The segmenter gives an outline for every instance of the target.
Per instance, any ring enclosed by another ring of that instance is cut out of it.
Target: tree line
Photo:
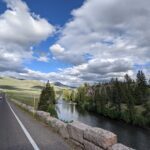
[[[100,83],[93,85],[85,84],[77,89],[75,96],[75,101],[79,107],[85,110],[91,111],[105,116],[109,117],[113,119],[117,119],[122,120],[128,123],[130,123],[141,126],[150,126],[150,80],[148,83],[145,76],[145,75],[142,71],[138,71],[136,78],[136,80],[133,80],[127,73],[124,77],[124,79],[125,80],[121,81],[116,78],[104,83]]]
[[[133,80],[127,73],[124,77],[124,80],[118,80],[118,78],[114,78],[107,82],[90,85],[86,83],[83,85],[74,90],[66,90],[68,89],[63,90],[64,99],[69,101],[76,102],[78,107],[82,108],[81,109],[89,111],[114,119],[122,120],[128,123],[130,123],[141,126],[150,126],[150,79],[148,83],[144,73],[142,71],[138,71],[136,78],[136,80]],[[50,85],[49,80],[46,85],[43,89],[41,93],[39,102],[38,107],[39,110],[50,112],[51,115],[57,117],[57,113],[55,108],[56,100],[56,95],[53,86]]]

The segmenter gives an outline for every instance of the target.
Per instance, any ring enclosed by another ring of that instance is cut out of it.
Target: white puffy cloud
[[[50,48],[50,49],[54,54],[57,53],[55,54],[60,53],[64,52],[64,48],[59,45],[60,44],[54,44],[56,45],[52,45]]]
[[[74,86],[80,86],[78,85],[85,83],[83,82],[87,82],[91,84],[92,84],[95,82],[107,81],[111,79],[113,77],[117,77],[120,79],[127,73],[131,76],[135,75],[134,74],[132,70],[130,70],[126,72],[111,72],[109,67],[108,65],[107,72],[108,73],[102,74],[98,73],[92,70],[90,64],[81,64],[83,65],[73,66],[75,67],[70,67],[66,69],[59,69],[59,71],[57,72],[53,72],[45,73],[38,71],[36,71],[29,69],[26,68],[24,73],[20,73],[19,72],[18,77],[22,78],[31,79],[41,80],[45,81],[46,80],[50,80],[51,82],[55,82],[57,81],[67,85]]]
[[[54,27],[50,24],[44,19],[30,12],[30,11],[27,5],[23,1],[19,0],[5,0],[8,9],[0,16],[0,40],[6,42],[16,43],[22,45],[28,46],[28,45],[36,43],[46,39],[54,30]]]
[[[78,85],[84,82],[98,82],[102,80],[107,80],[113,77],[117,77],[121,79],[127,73],[132,76],[135,76],[135,70],[138,69],[133,67],[136,65],[138,66],[143,65],[142,69],[148,74],[150,73],[150,52],[149,54],[150,45],[149,41],[150,35],[150,7],[149,9],[150,1],[146,0],[128,0],[124,1],[116,0],[86,0],[80,8],[72,11],[73,18],[65,25],[57,42],[49,48],[53,55],[53,59],[59,59],[72,64],[74,66],[65,69],[61,69],[57,72],[44,73],[25,68],[22,64],[27,59],[35,59],[44,62],[48,62],[49,60],[48,56],[42,55],[37,58],[33,57],[32,46],[44,40],[51,35],[55,30],[55,28],[43,18],[31,12],[26,3],[20,0],[4,0],[7,5],[7,9],[4,13],[0,15],[0,70],[1,74],[7,74],[20,77],[41,80],[59,81],[65,84],[72,85]]]
[[[146,0],[128,0],[124,1],[116,0],[86,0],[84,4],[78,9],[72,11],[73,16],[72,20],[68,22],[62,30],[61,35],[59,39],[55,44],[60,46],[58,47],[63,47],[63,51],[57,53],[50,48],[51,51],[55,57],[55,58],[72,63],[74,65],[78,65],[73,68],[84,66],[85,68],[77,71],[82,79],[87,75],[90,81],[94,80],[94,78],[97,80],[103,79],[103,77],[115,77],[122,76],[126,73],[134,74],[134,66],[137,64],[144,64],[150,62],[150,52],[149,54],[150,45],[149,41],[150,35],[150,19],[150,11],[149,4],[150,6],[150,1]],[[86,53],[93,57],[89,60],[86,59]],[[85,73],[83,75],[83,69]]]
[[[72,51],[66,51],[65,48],[58,44],[53,44],[55,45],[52,45],[49,49],[52,53],[55,59],[56,58],[62,60],[66,62],[69,62],[70,64],[70,62],[77,65],[78,64],[80,64],[86,61],[84,59],[83,57],[76,54],[73,54]],[[78,57],[77,58],[77,59],[74,58]]]
[[[38,61],[43,62],[48,62],[49,60],[48,56],[39,56],[41,57],[37,58]]]
[[[132,64],[128,62],[125,59],[124,61],[120,60],[102,60],[100,63],[99,61],[95,59],[96,60],[91,60],[87,63],[82,64],[64,69],[60,69],[58,70],[60,71],[56,72],[43,73],[39,71],[35,71],[30,69],[26,69],[24,73],[19,73],[19,76],[22,78],[32,79],[43,80],[48,80],[48,78],[51,82],[55,82],[58,81],[64,84],[74,86],[79,86],[79,85],[84,83],[85,82],[91,83],[91,84],[95,82],[107,81],[111,79],[113,77],[117,77],[120,79],[127,73],[132,76],[134,76],[134,72],[132,70]],[[101,66],[101,67],[97,69],[97,66]]]
[[[81,84],[82,83],[83,83],[81,79],[77,77],[72,76],[62,71],[56,73],[56,72],[43,73],[43,72],[31,70],[32,69],[26,69],[26,72],[22,73],[20,73],[17,75],[21,78],[32,79],[37,80],[41,80],[45,81],[46,80],[50,80],[51,82],[55,82],[57,81],[67,85],[73,86],[77,86]]]
[[[0,71],[20,71],[20,72],[25,69],[22,65],[22,64],[26,59],[30,59],[33,58],[32,54],[33,54],[32,50],[30,47],[42,41],[47,39],[54,31],[55,29],[51,24],[47,22],[47,20],[31,12],[26,3],[20,0],[4,0],[5,4],[6,3],[7,7],[6,11],[2,14],[0,16],[0,54],[1,52],[0,61],[1,65],[0,66]]]

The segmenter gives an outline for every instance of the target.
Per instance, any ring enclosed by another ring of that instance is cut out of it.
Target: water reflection
[[[75,104],[70,104],[62,100],[59,100],[57,106],[59,110],[58,113],[58,117],[63,120],[68,121],[77,120],[92,126],[96,127],[100,127],[106,129],[115,133],[118,135],[119,142],[134,148],[138,150],[150,150],[150,131],[146,129],[144,129],[130,125],[127,124],[120,121],[113,120],[106,118],[105,117],[83,111],[77,108]]]

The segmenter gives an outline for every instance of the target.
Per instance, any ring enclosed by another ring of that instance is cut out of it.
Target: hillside
[[[18,92],[21,91],[19,92],[23,91],[21,92],[39,93],[41,90],[45,85],[45,83],[40,81],[34,80],[30,80],[20,79],[9,77],[0,77],[0,89],[4,91],[13,91],[11,92],[16,91]],[[69,88],[69,87],[66,86],[60,83],[58,84],[52,83],[52,84],[54,87],[56,91]],[[57,81],[56,83],[58,83]]]
[[[27,104],[33,105],[33,100],[35,97],[37,101],[38,99],[42,89],[45,85],[45,84],[46,83],[35,80],[30,80],[20,79],[9,77],[0,77],[0,90],[6,92],[9,96],[10,97],[23,102]],[[65,89],[70,89],[66,87],[61,85],[62,86],[51,84],[53,85],[56,92],[57,93],[61,92]]]
[[[9,77],[1,77],[0,80],[0,89],[7,92],[27,92],[35,94],[37,94],[42,90],[39,88],[35,88],[38,87],[43,87],[45,83],[43,83],[39,81],[31,80],[27,80],[17,79]]]

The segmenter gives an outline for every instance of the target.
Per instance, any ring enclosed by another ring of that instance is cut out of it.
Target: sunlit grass
[[[30,92],[29,93],[19,92],[6,92],[9,98],[12,99],[16,100],[28,105],[35,107],[37,107],[39,100],[39,94],[34,94]]]
[[[0,90],[4,92],[8,95],[10,99],[14,99],[21,102],[31,106],[35,106],[34,105],[37,107],[39,99],[40,94],[42,89],[45,85],[45,83],[39,81],[31,80],[23,80],[7,77],[0,77]],[[61,91],[64,89],[61,87],[57,87],[55,86],[54,88],[56,92],[56,95],[58,95],[59,91]],[[35,102],[35,104],[33,103]],[[56,97],[57,99],[57,96]],[[34,100],[35,98],[35,101]]]

